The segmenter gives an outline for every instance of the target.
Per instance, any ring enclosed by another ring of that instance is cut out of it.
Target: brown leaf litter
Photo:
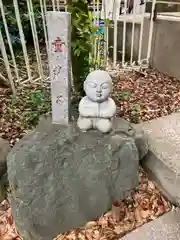
[[[121,75],[117,72],[116,76],[113,77],[114,83],[114,88],[113,97],[117,105],[117,116],[124,118],[131,122],[136,123],[149,120],[167,115],[177,111],[180,109],[180,81],[174,78],[169,77],[153,69],[148,69],[141,72],[134,71]],[[24,108],[22,103],[15,107],[15,106],[9,103],[12,97],[9,89],[0,88],[0,110],[1,114],[0,121],[0,137],[4,138],[9,140],[11,145],[14,145],[28,130],[33,127],[28,124],[24,124],[22,117],[27,110],[27,114],[30,109],[26,107]],[[20,94],[21,99],[26,99],[28,94],[29,93],[34,91],[34,86],[29,85],[29,89],[21,90]],[[40,89],[40,92],[44,91],[44,88]]]
[[[118,107],[118,113],[117,115],[126,119],[131,122],[137,123],[137,122],[150,120],[156,118],[168,115],[179,110],[180,108],[180,80],[175,79],[161,73],[153,69],[148,69],[141,72],[136,71],[121,75],[119,74],[114,77],[114,91],[113,96],[115,100]]]
[[[164,213],[169,211],[172,209],[172,205],[167,200],[155,186],[152,182],[148,180],[146,174],[140,169],[140,184],[135,190],[131,197],[124,200],[125,201],[118,202],[118,206],[115,204],[110,212],[103,214],[99,219],[88,222],[84,227],[72,230],[63,234],[58,235],[54,240],[117,240],[119,239],[129,232],[150,221],[155,219]],[[116,217],[119,212],[119,221],[113,217],[113,212],[115,207],[116,209]]]
[[[11,94],[10,89],[4,88],[0,88],[0,110],[1,114],[0,121],[0,137],[1,137],[10,141],[10,143],[15,141],[15,139],[17,139],[21,138],[24,134],[24,128],[22,124],[17,122],[16,119],[12,118],[9,112],[10,112],[8,108],[7,101],[7,100],[11,98]],[[19,108],[21,107],[20,105]]]
[[[0,120],[0,137],[9,140],[11,147],[30,130],[33,129],[38,122],[41,116],[49,113],[50,109],[50,94],[49,87],[45,85],[38,86],[29,84],[31,86],[21,89],[17,95],[14,99],[11,94],[9,89],[5,88],[0,88],[0,113],[1,111]]]
[[[4,200],[0,205],[0,240],[22,240],[22,239],[19,234],[15,227],[15,226],[12,215],[11,208],[8,202],[9,201]]]

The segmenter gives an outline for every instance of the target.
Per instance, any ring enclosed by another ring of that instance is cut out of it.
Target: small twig
[[[8,87],[9,87],[9,84],[7,79],[0,73],[0,84],[1,82],[3,86],[4,85]]]
[[[125,214],[125,212],[124,203],[120,201],[113,201],[112,206],[112,216],[114,220],[114,221],[118,222],[120,221],[124,218]]]
[[[17,119],[22,119],[22,115],[20,115],[15,111],[13,111],[13,114],[17,117],[19,118]],[[7,108],[7,109],[10,113],[12,110],[12,109],[8,107]]]
[[[135,73],[141,74],[142,76],[146,76],[146,72],[143,72],[139,70],[140,71],[136,70],[135,69]]]

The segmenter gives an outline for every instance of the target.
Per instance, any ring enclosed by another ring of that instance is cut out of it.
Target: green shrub
[[[72,66],[75,88],[75,89],[80,95],[84,95],[83,88],[83,83],[86,77],[90,70],[91,64],[90,66],[90,61],[89,56],[92,51],[92,44],[93,34],[97,31],[97,27],[93,26],[93,21],[92,14],[88,9],[88,2],[90,1],[82,0],[69,0],[68,3],[68,10],[71,14],[72,30]]]
[[[14,10],[13,1],[11,0],[12,1],[8,0],[10,1],[4,2],[4,9],[8,26],[8,28],[12,44],[16,46],[17,50],[19,46],[20,48],[20,37]],[[25,39],[27,43],[32,43],[33,40],[31,27],[28,12],[27,4],[26,0],[20,0],[22,1],[18,1],[20,14],[22,24],[24,33]],[[44,37],[42,21],[40,5],[39,0],[32,0],[33,4],[34,14],[39,41],[44,41]],[[0,16],[0,26],[2,33],[3,36],[6,36],[5,31],[4,25],[3,23],[2,16]],[[6,45],[8,43],[7,42],[6,38],[4,38],[5,42]]]

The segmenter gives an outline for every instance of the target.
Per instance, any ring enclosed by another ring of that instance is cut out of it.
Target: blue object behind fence
[[[99,28],[96,33],[97,34],[103,35],[104,33],[104,29],[105,25],[104,20],[100,20],[99,23],[99,25],[97,21],[95,22],[95,26],[99,26]]]

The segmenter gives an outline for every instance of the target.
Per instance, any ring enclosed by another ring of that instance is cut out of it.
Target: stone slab
[[[179,240],[180,238],[180,209],[178,208],[177,208],[167,213],[155,220],[146,224],[139,228],[133,231],[122,238],[120,239],[123,240]]]
[[[180,205],[180,191],[179,193],[180,185],[180,125],[180,113],[175,113],[164,117],[140,124],[139,127],[142,127],[148,140],[149,151],[142,161],[142,165],[148,173],[150,178],[155,181],[157,185],[161,188],[165,195],[175,204]]]

